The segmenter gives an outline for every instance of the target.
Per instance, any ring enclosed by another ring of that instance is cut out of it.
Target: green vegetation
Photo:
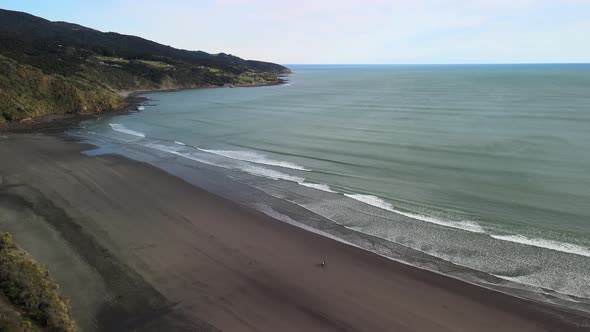
[[[240,74],[237,78],[238,84],[243,85],[253,85],[266,84],[275,80],[275,77],[270,73],[258,73],[251,71],[247,71]]]
[[[48,271],[37,263],[33,261],[31,257],[16,246],[9,233],[0,234],[0,289],[9,301],[23,311],[25,317],[29,318],[48,331],[60,331],[67,332],[78,330],[72,320],[66,302],[58,293],[58,286],[50,279]],[[9,313],[0,324],[4,324],[5,331],[35,331],[35,325],[25,318],[19,319],[14,312]]]
[[[168,68],[172,68],[174,67],[170,65],[163,62],[156,61],[142,60],[136,60],[137,62],[145,65],[150,67],[162,69]]]
[[[15,309],[13,305],[3,296],[0,295],[0,331],[5,332],[38,332],[43,331],[43,329],[26,317],[25,317]]]
[[[78,25],[64,22],[53,22],[24,13],[0,9],[0,97],[0,123],[8,121],[21,121],[45,115],[85,112],[97,112],[125,107],[125,103],[118,93],[120,91],[221,86],[255,85],[268,84],[278,81],[278,74],[290,72],[287,68],[276,64],[242,59],[228,54],[210,54],[199,51],[180,50],[137,37],[111,33],[105,33]]]
[[[9,121],[19,121],[49,114],[59,114],[83,112],[96,112],[119,108],[124,105],[120,97],[109,87],[96,83],[92,83],[78,76],[66,77],[57,74],[48,75],[40,70],[27,65],[23,65],[0,55],[0,108],[0,122]]]
[[[96,60],[100,62],[100,61],[110,63],[115,63],[124,64],[129,63],[129,60],[127,60],[122,58],[118,58],[103,56],[98,56],[97,55]]]

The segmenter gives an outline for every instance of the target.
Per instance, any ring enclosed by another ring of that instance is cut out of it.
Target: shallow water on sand
[[[208,89],[148,94],[150,101],[143,112],[107,118],[85,124],[79,135],[97,143],[166,159],[168,163],[197,163],[273,197],[275,203],[263,204],[252,199],[248,203],[262,211],[333,234],[336,230],[299,214],[299,219],[279,213],[276,201],[285,202],[322,217],[324,221],[351,231],[347,236],[340,231],[337,237],[364,247],[352,234],[367,235],[382,242],[403,246],[462,267],[483,272],[496,282],[515,282],[570,303],[586,303],[590,293],[590,216],[590,65],[472,65],[466,66],[294,66],[288,85],[257,88]]]

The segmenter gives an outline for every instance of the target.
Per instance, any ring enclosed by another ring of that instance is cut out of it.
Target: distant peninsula
[[[212,54],[201,51],[191,51],[178,49],[134,36],[110,32],[103,32],[75,24],[63,22],[54,22],[25,13],[0,9],[0,122],[26,121],[37,117],[54,114],[89,113],[126,108],[125,92],[131,91],[226,86],[248,86],[267,85],[280,83],[279,75],[290,73],[289,68],[273,63],[243,59],[226,53]]]

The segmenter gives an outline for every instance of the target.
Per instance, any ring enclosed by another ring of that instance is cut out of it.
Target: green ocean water
[[[208,89],[148,94],[150,101],[143,112],[103,119],[87,125],[83,131],[84,137],[106,139],[128,147],[139,146],[232,172],[232,179],[249,184],[275,197],[303,207],[351,230],[412,248],[436,257],[507,280],[546,290],[568,299],[590,298],[590,210],[590,65],[546,65],[373,66],[291,66],[294,72],[287,85],[257,88]]]

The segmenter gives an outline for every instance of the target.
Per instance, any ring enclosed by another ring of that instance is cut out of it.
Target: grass
[[[122,58],[111,57],[105,56],[95,56],[96,60],[102,62],[110,64],[128,64],[132,62],[144,65],[150,67],[160,69],[171,68],[172,66],[166,63],[158,61],[146,60],[140,60],[142,59],[134,60],[130,60]]]
[[[101,56],[97,56],[96,59],[100,61],[106,62],[117,63],[129,63],[129,60],[128,60],[121,58],[111,57]]]
[[[145,65],[151,67],[161,69],[167,68],[171,68],[172,66],[163,62],[146,60],[134,60],[134,61]]]
[[[60,296],[58,287],[51,279],[47,270],[36,262],[25,252],[19,249],[15,244],[10,234],[3,232],[0,236],[0,289],[11,303],[20,309],[25,317],[29,318],[47,331],[64,332],[78,331],[70,315],[67,301]]]
[[[236,83],[240,85],[245,85],[266,84],[277,81],[275,75],[270,75],[263,73],[259,73],[251,71],[247,71],[239,75],[238,75]]]

